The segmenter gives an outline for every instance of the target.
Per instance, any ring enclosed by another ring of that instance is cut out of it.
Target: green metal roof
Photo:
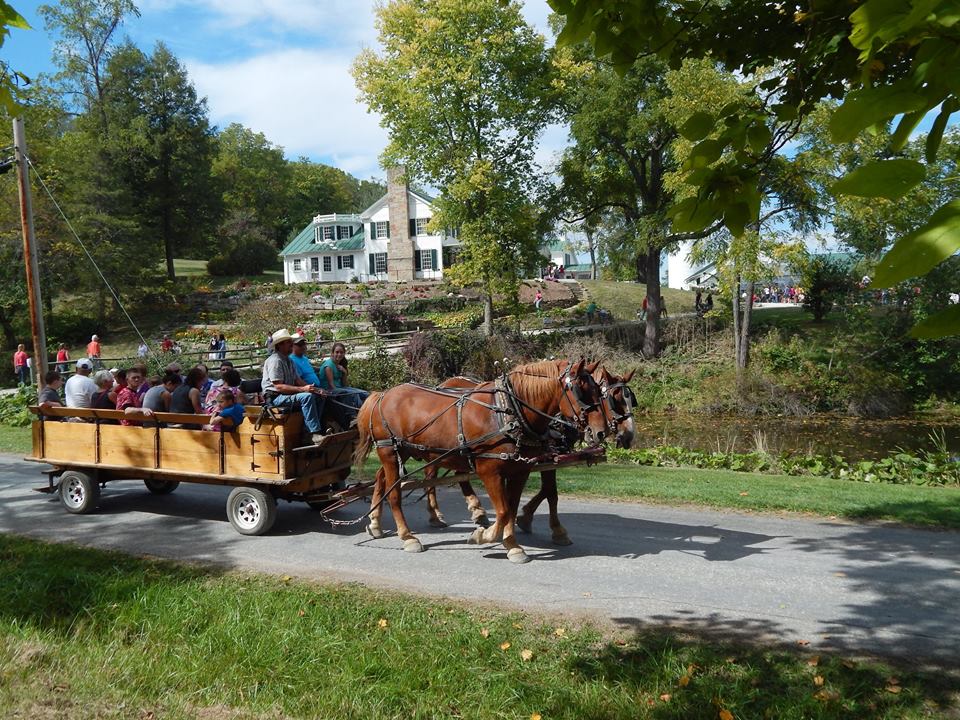
[[[349,238],[340,240],[315,242],[315,232],[313,223],[310,223],[292,240],[285,246],[279,255],[284,256],[306,254],[327,254],[347,252],[353,252],[364,248],[364,231],[362,226]]]
[[[569,265],[564,267],[565,272],[574,272],[589,271],[593,268],[591,264],[587,263],[588,264],[575,264]]]

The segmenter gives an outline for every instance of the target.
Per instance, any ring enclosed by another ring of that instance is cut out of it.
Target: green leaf
[[[747,140],[752,150],[759,155],[766,149],[772,137],[770,129],[764,124],[760,122],[756,122],[747,129]]]
[[[738,237],[742,236],[751,217],[750,206],[746,203],[738,203],[727,207],[724,214],[724,224],[733,236]]]
[[[902,81],[890,86],[882,86],[857,90],[848,94],[843,104],[835,110],[830,120],[830,129],[833,142],[839,143],[852,142],[864,130],[899,114],[922,110],[928,102],[924,96],[914,91],[909,84]]]
[[[909,139],[911,134],[920,122],[927,114],[926,106],[924,109],[903,115],[890,139],[890,148],[895,152],[901,151]]]
[[[909,278],[923,275],[960,249],[960,200],[953,200],[934,212],[927,224],[898,240],[892,248],[887,252],[878,265],[873,283],[874,287],[889,287]]]
[[[712,139],[708,139],[700,142],[691,149],[688,161],[691,169],[702,168],[716,161],[720,156],[725,145],[718,140]]]
[[[831,190],[833,194],[852,195],[862,197],[882,197],[894,200],[904,196],[909,190],[924,180],[926,172],[924,165],[916,161],[904,158],[870,162],[850,172],[832,185]]]
[[[925,158],[927,162],[932,164],[935,160],[937,155],[947,123],[951,114],[957,110],[958,103],[953,97],[944,103],[928,134],[925,145]]]
[[[680,134],[685,138],[693,142],[699,141],[706,137],[713,130],[715,123],[714,117],[709,113],[698,111],[691,115],[679,130]]]
[[[960,305],[952,305],[946,309],[931,316],[919,323],[911,330],[910,335],[918,339],[937,339],[960,334]]]
[[[782,122],[789,122],[797,119],[799,113],[796,105],[781,103],[772,106],[772,111],[774,112],[777,119]]]
[[[16,10],[3,0],[0,0],[0,25],[18,28],[28,30],[32,29],[28,22]]]
[[[693,197],[682,201],[674,206],[671,211],[673,230],[677,232],[689,232],[701,230],[711,224],[717,218],[718,213],[713,203],[709,200]]]

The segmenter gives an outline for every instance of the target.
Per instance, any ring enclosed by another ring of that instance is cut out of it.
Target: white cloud
[[[361,177],[380,173],[377,157],[386,144],[387,136],[374,115],[368,114],[365,107],[357,101],[357,91],[349,71],[351,57],[335,51],[294,49],[264,54],[235,63],[211,64],[189,59],[186,64],[200,94],[207,97],[212,120],[221,127],[235,121],[266,135],[268,139],[284,147],[288,157],[306,156],[327,161]]]

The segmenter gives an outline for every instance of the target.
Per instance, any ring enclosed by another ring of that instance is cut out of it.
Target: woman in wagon
[[[321,387],[332,391],[334,395],[334,406],[337,410],[337,417],[343,427],[351,425],[355,420],[358,410],[370,394],[363,390],[349,386],[347,361],[344,343],[336,342],[332,348],[331,355],[322,362],[319,369]]]
[[[215,414],[218,407],[220,394],[224,391],[230,392],[234,396],[235,402],[242,405],[245,398],[240,386],[242,381],[242,378],[239,372],[230,366],[221,372],[221,379],[212,384],[205,397],[203,405],[204,412],[208,414]]]
[[[206,374],[202,367],[196,366],[189,371],[183,384],[173,390],[170,401],[170,412],[184,414],[203,414],[202,398],[200,389],[206,380]],[[195,429],[199,429],[200,425],[192,426],[183,425]]]

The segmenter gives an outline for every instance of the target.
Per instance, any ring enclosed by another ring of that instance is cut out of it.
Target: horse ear
[[[582,357],[579,361],[574,364],[571,364],[569,374],[576,376],[582,372],[585,361]]]
[[[636,371],[635,367],[634,369],[632,369],[627,373],[623,376],[622,382],[627,383],[629,383],[634,375]]]
[[[585,366],[585,370],[587,373],[592,375],[598,366],[600,361],[595,361]]]

